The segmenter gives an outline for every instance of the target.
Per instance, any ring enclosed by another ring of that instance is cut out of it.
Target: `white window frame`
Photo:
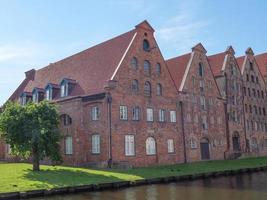
[[[62,84],[60,88],[61,88],[61,97],[65,97],[68,96],[68,82],[67,84],[66,82]]]
[[[65,154],[68,155],[72,155],[73,153],[73,141],[72,136],[67,136],[65,139]]]
[[[197,149],[197,143],[195,139],[191,138],[189,141],[190,147],[192,149]]]
[[[52,101],[52,88],[50,87],[46,89],[46,100],[50,101],[51,99]]]
[[[147,113],[147,122],[153,122],[154,121],[153,110],[152,108],[148,108],[146,109]]]
[[[135,156],[135,139],[134,135],[125,135],[125,156]]]
[[[135,121],[139,121],[140,119],[140,114],[141,116],[140,111],[140,107],[139,106],[135,106],[134,108],[133,106],[132,113],[132,120]]]
[[[154,138],[152,137],[148,137],[146,140],[146,154],[149,155],[156,155],[156,142]]]
[[[91,141],[92,149],[91,147],[92,151],[92,154],[100,154],[101,150],[100,152],[101,144],[100,146],[101,141],[100,136],[99,134],[93,134],[91,138],[92,139]]]
[[[176,123],[177,122],[176,111],[172,110],[170,112],[170,122],[172,123]]]
[[[165,112],[167,112],[163,109],[159,109],[159,122],[165,122]]]
[[[35,91],[32,96],[33,97],[33,101],[34,103],[38,103],[39,96],[39,92],[37,91]]]
[[[100,116],[100,110],[98,106],[93,106],[91,109],[91,117],[92,121],[96,121],[99,120]]]
[[[172,139],[168,139],[167,142],[168,153],[174,153],[175,152],[174,147],[174,140]]]
[[[120,108],[120,120],[128,120],[128,117],[127,106],[121,105]]]

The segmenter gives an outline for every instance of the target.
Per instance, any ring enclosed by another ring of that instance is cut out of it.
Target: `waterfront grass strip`
[[[99,170],[83,168],[57,166],[55,167],[42,165],[40,173],[31,171],[32,165],[23,163],[4,164],[0,164],[0,193],[45,189],[49,189],[61,187],[84,185],[122,181],[133,181],[143,179],[162,177],[197,174],[201,173],[222,171],[229,170],[235,170],[245,168],[253,168],[267,166],[267,157],[260,157],[256,158],[248,158],[236,160],[211,161],[188,164],[181,164],[165,166],[140,168],[125,170]]]

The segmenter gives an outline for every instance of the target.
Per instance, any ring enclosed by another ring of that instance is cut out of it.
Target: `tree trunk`
[[[33,158],[33,171],[40,171],[39,156],[38,152],[38,148],[34,145],[32,154]]]

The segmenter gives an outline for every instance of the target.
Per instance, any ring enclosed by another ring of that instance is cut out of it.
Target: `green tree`
[[[55,162],[61,161],[60,151],[60,147],[59,142],[61,137],[59,131],[59,114],[56,106],[47,102],[48,101],[44,101],[38,104],[30,103],[25,106],[22,106],[17,103],[9,102],[4,106],[3,111],[0,115],[0,134],[10,146],[12,150],[12,154],[23,157],[27,158],[31,157],[33,164],[33,171],[40,171],[40,160],[46,157],[51,159],[54,163]]]

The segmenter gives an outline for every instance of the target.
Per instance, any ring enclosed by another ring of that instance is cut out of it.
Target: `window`
[[[192,82],[193,90],[195,88],[196,84],[196,80],[194,76],[192,76]]]
[[[32,98],[33,98],[33,102],[35,103],[38,103],[39,101],[39,94],[37,90],[34,90]]]
[[[134,135],[126,135],[125,138],[125,155],[128,156],[134,156],[135,154],[135,146]]]
[[[261,91],[261,96],[264,100],[264,93],[265,92]]]
[[[159,122],[165,122],[165,110],[163,109],[159,109]]]
[[[253,89],[252,88],[253,96],[256,97],[256,91],[257,90]]]
[[[189,122],[191,122],[191,117],[190,113],[187,113],[186,117],[186,121]]]
[[[195,139],[190,139],[189,143],[190,145],[191,150],[192,149],[196,149],[197,147],[197,143]]]
[[[201,96],[200,99],[201,108],[204,110],[206,109],[205,97],[203,96]]]
[[[168,139],[167,141],[168,153],[174,153],[174,140],[172,139]]]
[[[254,82],[254,77],[255,76],[251,75],[251,82],[255,83]]]
[[[246,74],[246,79],[247,83],[249,80],[249,76],[250,75]]]
[[[248,88],[248,95],[250,98],[251,95],[250,88]]]
[[[143,41],[143,50],[145,51],[149,51],[150,50],[150,46],[148,41],[149,40],[145,39]]]
[[[61,121],[64,126],[68,126],[72,124],[72,120],[70,116],[66,114],[62,114],[64,115],[61,115],[60,119],[61,117]]]
[[[146,154],[149,155],[155,155],[156,153],[156,146],[155,139],[152,137],[148,137],[146,140]]]
[[[162,96],[162,86],[159,82],[156,87],[156,93],[158,96]]]
[[[258,89],[257,92],[258,98],[260,98],[260,91]]]
[[[149,81],[146,81],[145,83],[144,90],[144,94],[147,96],[151,96],[151,85]]]
[[[150,62],[146,60],[144,62],[144,71],[145,73],[150,75],[151,73],[151,69]]]
[[[72,137],[71,136],[67,136],[65,139],[65,154],[68,155],[72,155],[73,153],[73,148]]]
[[[257,113],[257,106],[254,106],[254,111],[256,115]]]
[[[206,116],[202,116],[202,127],[205,131],[206,130],[208,129],[207,118]]]
[[[248,63],[250,64],[250,70],[254,71],[253,70],[253,63],[252,62]]]
[[[194,118],[194,122],[197,124],[199,121],[197,113]]]
[[[95,106],[93,108],[92,106],[91,112],[91,116],[93,121],[98,120],[99,120],[100,116],[100,111],[99,107]]]
[[[251,114],[252,112],[252,107],[253,106],[249,105],[249,110]]]
[[[99,154],[100,152],[100,135],[96,134],[95,134],[93,135],[92,136],[92,154]]]
[[[203,92],[204,90],[204,81],[202,80],[201,79],[199,83],[200,85],[200,91]]]
[[[259,81],[259,80],[257,76],[256,77],[256,82],[258,85]]]
[[[68,83],[65,81],[63,81],[61,85],[61,97],[65,97],[68,96]]]
[[[136,121],[140,120],[140,107],[139,106],[135,106],[132,111],[132,120]]]
[[[153,109],[151,108],[147,108],[147,121],[149,122],[153,122]]]
[[[245,112],[247,112],[248,111],[247,104],[245,104]]]
[[[172,123],[176,122],[176,111],[170,111],[170,122],[174,122]]]
[[[138,92],[139,90],[139,86],[138,79],[137,81],[136,79],[132,81],[132,91],[134,92]]]
[[[160,63],[157,63],[156,66],[156,74],[159,75],[161,74],[161,67]]]
[[[51,87],[47,87],[46,92],[46,100],[48,100],[48,101],[52,100],[52,88]]]
[[[120,106],[120,119],[123,120],[127,120],[128,119],[127,116],[128,116],[127,111],[127,106]]]
[[[263,108],[262,110],[263,112],[264,117],[266,114],[265,108]]]
[[[131,68],[135,70],[139,69],[138,68],[138,59],[135,57],[134,56],[131,60]]]
[[[202,64],[203,63],[199,63],[199,76],[202,77],[204,76],[204,68]]]

